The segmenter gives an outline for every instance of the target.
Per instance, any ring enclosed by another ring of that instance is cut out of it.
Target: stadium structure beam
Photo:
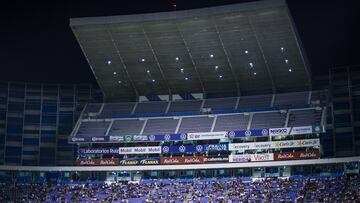
[[[136,97],[140,96],[139,95],[139,93],[127,69],[127,67],[121,55],[117,45],[116,44],[112,34],[110,30],[110,28],[109,30],[107,26],[106,30],[110,37],[117,54],[122,64],[126,74],[135,93]]]
[[[186,41],[185,40],[183,35],[176,21],[174,21],[174,23],[176,26],[177,31],[178,31],[182,41],[183,41],[185,47],[189,56],[191,62],[193,66],[200,83],[202,91],[205,94],[206,93],[203,82],[201,78],[195,63],[193,59],[192,55]]]
[[[251,19],[251,16],[247,16],[249,17],[247,18],[252,32],[253,32],[256,42],[260,50],[262,58],[263,58],[264,62],[266,68],[272,85],[272,89],[273,93],[276,93],[276,89],[275,85],[270,69],[266,58],[261,44],[259,41],[258,36],[255,30],[254,29]]]
[[[234,71],[234,69],[231,62],[227,51],[226,50],[225,46],[219,32],[218,27],[216,23],[214,23],[214,27],[216,31],[218,37],[221,45],[223,49],[224,53],[226,57],[226,59],[229,65],[233,78],[234,78],[237,90],[237,95],[240,96],[241,94],[241,92],[239,82]]]
[[[156,54],[154,49],[153,48],[153,47],[145,30],[144,31],[144,27],[142,24],[142,31],[146,40],[147,43],[151,50],[153,56],[156,62],[158,68],[160,72],[162,79],[163,79],[167,86],[169,95],[172,95],[172,92],[167,79],[165,78],[164,73],[159,62]]]

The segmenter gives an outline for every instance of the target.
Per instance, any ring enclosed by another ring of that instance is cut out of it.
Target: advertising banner
[[[228,151],[228,145],[226,144],[204,144],[202,145],[189,145],[171,146],[162,146],[162,153],[175,153],[196,152],[215,151]]]
[[[266,161],[270,161],[274,160],[274,154],[272,153],[265,153],[263,154],[247,154],[233,155],[229,155],[229,162],[250,162]]]
[[[216,163],[225,162],[229,162],[229,157],[227,156],[219,156],[217,157],[207,157],[206,159],[206,163]]]
[[[119,149],[117,148],[89,148],[91,149],[83,148],[79,148],[78,151],[79,154],[117,154],[119,153]]]
[[[173,134],[157,135],[150,135],[148,136],[148,140],[153,142],[164,141],[179,141],[186,140],[187,138],[187,137],[186,133],[181,133],[183,134]]]
[[[145,147],[120,147],[119,150],[119,154],[160,154],[161,152],[161,146],[150,146],[152,147],[147,146]]]
[[[230,143],[229,145],[229,149],[230,151],[239,150],[268,149],[277,148],[288,148],[309,147],[313,147],[318,146],[320,145],[320,141],[317,137],[317,139],[312,139],[292,140],[277,141],[261,142],[241,143]]]
[[[80,160],[76,160],[76,165],[79,166],[114,166],[119,165],[119,160],[117,159],[78,159]]]
[[[193,133],[187,133],[187,139],[190,140],[203,140],[220,139],[227,138],[228,134],[227,131],[220,131],[218,132],[211,132]]]
[[[110,135],[109,137],[109,141],[112,142],[124,142],[125,141],[125,137],[121,135],[120,136],[116,136]]]
[[[253,130],[246,130],[232,131],[228,131],[228,137],[231,138],[251,137],[268,136],[269,134],[269,133],[268,129],[255,129]]]
[[[119,161],[119,165],[124,165],[122,166],[129,165],[159,165],[160,163],[160,159],[158,158],[131,158],[129,159],[120,159]]]
[[[291,135],[309,134],[311,134],[313,131],[313,127],[311,126],[303,126],[301,127],[292,127],[290,134]]]
[[[287,160],[293,160],[310,159],[316,159],[320,158],[320,153],[317,149],[316,151],[300,152],[290,152],[274,153],[274,160],[278,161]]]
[[[289,128],[270,128],[269,130],[269,134],[270,136],[279,135],[289,135],[290,133],[291,128],[287,127]]]
[[[161,157],[160,160],[160,164],[166,165],[187,164],[201,164],[205,163],[207,159],[206,157],[199,156],[195,157],[193,156],[189,156],[187,157]]]
[[[68,141],[70,142],[68,143],[89,143],[93,142],[97,143],[102,142],[109,142],[109,137],[107,136],[91,136],[87,137],[70,137]]]

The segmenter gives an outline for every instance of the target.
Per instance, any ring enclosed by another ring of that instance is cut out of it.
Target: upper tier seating
[[[210,132],[213,123],[214,117],[202,116],[200,117],[184,117],[182,120],[178,133],[199,132]]]
[[[144,135],[157,134],[167,134],[174,133],[178,124],[179,120],[180,119],[166,118],[160,118],[158,119],[148,119],[143,133]]]
[[[166,110],[168,103],[169,102],[161,102],[155,101],[157,102],[139,102],[136,108],[135,113],[136,114],[164,114]]]
[[[127,120],[118,120],[114,121],[109,133],[109,135],[139,135],[144,124],[144,120],[134,119],[129,119]]]
[[[239,114],[235,114],[233,115],[218,115],[217,117],[216,124],[214,128],[214,131],[220,131],[239,130],[246,130],[248,125],[249,119],[249,115]]]
[[[272,95],[255,95],[253,96],[248,96],[240,97],[240,98],[237,110],[238,109],[244,109],[255,108],[268,107],[268,109],[271,105]]]
[[[200,112],[200,108],[203,100],[185,100],[181,101],[172,101],[170,105],[169,111],[168,111],[169,113],[176,112]]]
[[[210,112],[206,111],[206,113],[224,113],[260,111],[265,111],[290,108],[304,108],[310,106],[324,106],[327,101],[327,90],[322,90],[320,91],[284,93],[261,95],[242,96],[238,97],[216,98],[201,100],[187,100],[165,101],[156,101],[121,103],[105,103],[103,107],[102,104],[88,104],[85,109],[82,117],[95,116],[98,118],[115,118],[138,117],[152,117],[180,115],[198,115],[204,113],[202,108],[211,110]]]
[[[322,111],[320,110],[310,109],[306,109],[308,110],[291,110],[289,116],[289,120],[288,125],[289,127],[302,126],[316,125],[320,125],[321,121]]]
[[[127,103],[123,102],[125,103],[105,103],[103,109],[101,113],[102,116],[106,117],[110,117],[118,115],[124,115],[131,114],[134,107],[135,103]]]
[[[274,112],[270,112],[268,113],[258,113],[254,114],[252,121],[251,129],[255,129],[272,128],[277,128],[284,127],[285,125],[286,117],[286,113]]]
[[[104,136],[110,124],[110,122],[96,122],[90,121],[86,122],[81,122],[81,123],[77,133],[77,136]]]

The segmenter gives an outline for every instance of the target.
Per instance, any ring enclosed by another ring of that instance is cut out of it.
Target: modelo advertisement
[[[273,161],[274,159],[274,154],[272,153],[265,153],[263,154],[247,154],[233,155],[229,155],[229,162],[249,162],[268,161]]]
[[[159,165],[160,163],[160,159],[158,158],[131,158],[127,159],[120,159],[119,161],[119,165],[125,166],[134,165]]]
[[[294,160],[311,159],[316,159],[320,158],[320,153],[317,149],[316,151],[300,152],[290,152],[274,153],[274,160],[278,161],[289,160]]]
[[[196,156],[190,156],[186,157],[161,157],[160,160],[160,164],[165,165],[170,165],[187,164],[203,164],[206,162],[207,158],[208,157]]]
[[[117,159],[80,159],[76,160],[76,165],[79,166],[115,166],[119,165],[119,160]]]

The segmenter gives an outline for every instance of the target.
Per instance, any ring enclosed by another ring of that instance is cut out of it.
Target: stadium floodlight
[[[245,50],[245,54],[248,54],[249,53],[248,50]]]
[[[288,64],[288,59],[285,59],[285,63]]]
[[[175,60],[178,61],[179,61],[179,57],[176,57]]]
[[[184,69],[182,68],[180,70],[182,74],[184,71]]]
[[[252,69],[254,65],[251,61],[249,64]]]
[[[146,60],[143,58],[140,60],[143,62]]]
[[[220,75],[219,74],[219,78],[222,78],[224,76]]]
[[[209,58],[214,58],[214,55],[212,54],[208,55],[211,57]]]
[[[284,47],[281,47],[280,49],[283,53],[285,49],[284,48]]]
[[[185,80],[188,80],[188,77],[185,77]]]
[[[215,67],[215,71],[216,70],[220,67],[216,65]]]
[[[123,83],[121,82],[123,81],[118,81],[119,84]]]
[[[109,59],[107,62],[108,66],[109,65],[112,63]]]
[[[290,68],[287,70],[290,72],[292,72],[292,69]]]
[[[148,73],[150,73],[150,70],[145,71]]]
[[[116,73],[118,72],[113,72],[114,75],[118,74]]]
[[[254,71],[253,75],[257,75],[256,71],[255,73]]]
[[[152,79],[152,82],[155,82],[155,79]]]

